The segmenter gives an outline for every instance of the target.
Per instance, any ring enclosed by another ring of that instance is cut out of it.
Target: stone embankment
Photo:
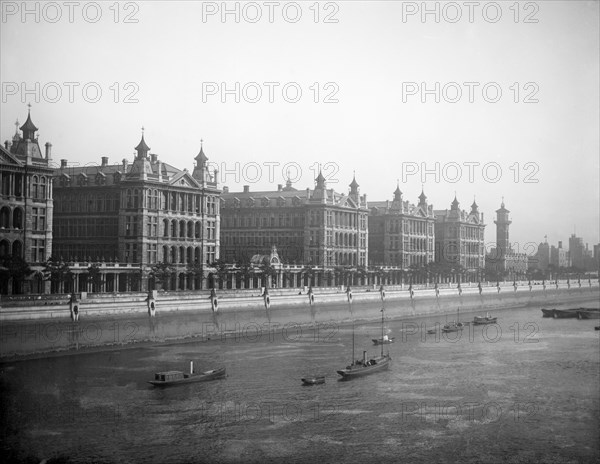
[[[567,305],[577,306],[578,302],[599,300],[599,282],[566,283],[561,281],[557,284],[521,283],[515,288],[512,283],[506,283],[499,288],[494,285],[478,288],[477,284],[434,288],[386,287],[383,298],[378,288],[352,287],[351,296],[342,288],[314,288],[312,303],[308,289],[271,289],[266,299],[260,290],[219,290],[216,295],[216,304],[210,292],[153,292],[149,294],[82,294],[73,299],[68,295],[51,295],[44,297],[17,297],[3,300],[0,309],[0,356],[4,358],[61,351],[100,349],[116,346],[190,339],[204,340],[231,336],[257,337],[278,331],[290,337],[303,327],[316,333],[351,319],[369,321],[379,319],[381,306],[386,307],[386,317],[395,319],[437,314],[455,314],[459,308],[462,313],[532,305],[552,307]]]

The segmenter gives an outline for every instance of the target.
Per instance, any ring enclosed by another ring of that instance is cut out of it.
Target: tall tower
[[[494,222],[497,227],[497,237],[496,241],[497,251],[498,255],[504,257],[511,248],[509,238],[509,227],[512,222],[509,219],[508,215],[510,211],[505,208],[504,200],[502,201],[500,209],[496,210],[497,218]]]

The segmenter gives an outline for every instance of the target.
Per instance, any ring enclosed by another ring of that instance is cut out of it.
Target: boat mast
[[[383,353],[384,335],[384,308],[382,308],[381,311],[382,315],[381,332],[381,357],[385,356],[384,355]]]

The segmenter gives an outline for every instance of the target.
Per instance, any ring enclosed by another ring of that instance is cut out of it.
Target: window
[[[210,264],[216,261],[216,254],[215,249],[216,247],[212,245],[208,245],[210,246],[207,246],[206,263]]]
[[[215,233],[216,229],[215,225],[215,221],[208,221],[207,224],[207,240],[214,240],[216,237]]]
[[[45,261],[45,239],[32,239],[32,262],[39,263]]]
[[[46,227],[46,208],[32,208],[32,219],[33,221],[32,226],[34,231],[45,231]]]
[[[148,247],[148,263],[156,263],[157,261],[157,245],[155,244],[149,244]]]

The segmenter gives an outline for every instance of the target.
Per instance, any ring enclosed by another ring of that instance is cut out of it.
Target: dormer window
[[[87,185],[88,181],[87,175],[83,173],[81,173],[78,177],[78,184],[79,186],[83,186]]]
[[[265,197],[263,197],[261,201],[261,205],[264,207],[268,207],[270,203],[270,202],[269,198]]]
[[[105,185],[106,181],[105,176],[103,173],[100,172],[96,175],[95,180],[96,185]]]
[[[116,171],[113,176],[114,181],[115,183],[119,183],[121,180],[122,175],[121,174],[119,171]]]

